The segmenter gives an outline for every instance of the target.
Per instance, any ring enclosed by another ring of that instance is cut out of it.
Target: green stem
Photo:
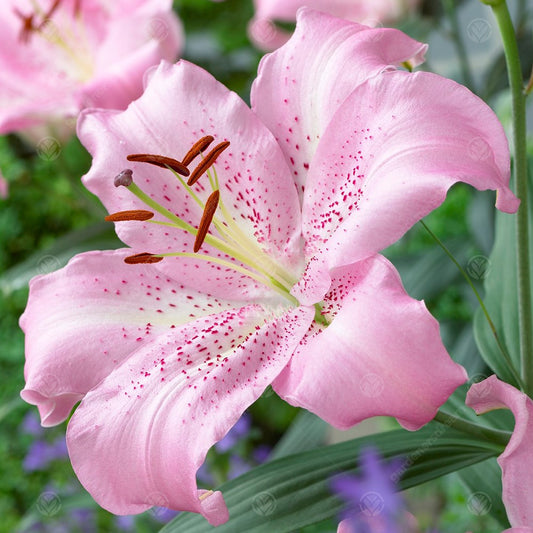
[[[499,445],[504,447],[508,444],[511,434],[507,432],[481,426],[439,410],[434,418],[435,421],[463,432],[474,436],[478,438],[480,437],[484,440],[488,440]]]
[[[526,98],[524,90],[518,47],[515,31],[507,5],[505,1],[498,2],[492,1],[491,6],[499,27],[504,49],[512,98],[513,123],[514,167],[514,179],[517,195],[521,202],[517,215],[517,242],[519,319],[521,374],[526,387],[525,391],[529,396],[533,396],[533,365],[531,359],[533,352],[533,340],[530,271],[530,257],[529,246],[527,160],[526,135]]]
[[[447,16],[451,25],[453,39],[459,60],[463,80],[464,84],[474,92],[475,92],[474,84],[468,57],[460,29],[455,0],[442,0]]]
[[[422,219],[420,222],[426,230],[439,245],[459,270],[469,285],[476,297],[487,321],[501,353],[509,367],[510,370],[522,390],[524,390],[524,384],[519,374],[515,368],[509,355],[500,340],[495,326],[485,305],[480,295],[472,281],[464,269],[446,246],[430,229]]]

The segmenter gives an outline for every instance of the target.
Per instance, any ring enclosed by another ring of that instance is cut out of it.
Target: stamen
[[[31,34],[34,30],[33,20],[34,14],[26,16],[15,7],[14,10],[15,15],[19,17],[22,22],[22,27],[19,36],[19,40],[24,43],[28,42]]]
[[[52,16],[61,3],[61,0],[55,0],[55,1],[51,7],[48,11],[48,12],[43,15],[43,19],[39,25],[37,27],[38,30],[42,29],[42,27],[46,24],[48,20],[50,20]]]
[[[184,164],[172,158],[158,155],[148,154],[132,154],[127,156],[128,161],[140,162],[144,162],[152,164],[162,168],[169,168],[169,167],[177,173],[185,177],[189,176],[190,172]]]
[[[198,229],[193,249],[195,253],[199,251],[204,241],[218,205],[220,195],[219,190],[215,190],[208,198],[206,202],[205,207]]]
[[[183,165],[188,166],[200,153],[204,152],[214,140],[214,136],[207,136],[203,137],[195,143],[193,145],[182,160]]]
[[[153,254],[149,253],[142,253],[129,256],[124,259],[124,262],[128,264],[146,264],[157,263],[163,260],[163,258]]]
[[[188,181],[187,180],[187,185],[191,186],[196,183],[201,176],[213,165],[218,157],[230,144],[230,142],[226,141],[217,145],[209,152],[205,158],[196,168],[191,175]]]
[[[211,490],[208,490],[208,491],[204,493],[199,496],[199,500],[202,501],[204,500],[213,494],[215,493]]]
[[[42,14],[42,19],[38,24],[36,21],[36,12],[26,16],[27,15],[22,14],[15,6],[14,10],[15,14],[20,18],[23,24],[20,34],[20,40],[25,43],[29,42],[30,37],[32,32],[37,31],[41,31],[51,18],[61,3],[61,0],[55,0],[51,7],[46,13]]]
[[[146,210],[125,210],[111,214],[105,217],[105,220],[114,222],[123,221],[145,221],[154,217],[154,213]]]
[[[114,178],[114,183],[115,187],[123,186],[128,187],[133,183],[133,177],[132,179],[133,171],[130,169],[126,169],[122,171]]]

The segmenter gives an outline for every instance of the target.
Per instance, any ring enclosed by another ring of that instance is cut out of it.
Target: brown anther
[[[51,7],[50,8],[47,13],[44,14],[43,19],[36,29],[40,30],[49,21],[56,10],[59,6],[61,2],[61,0],[55,0]]]
[[[114,183],[115,187],[123,186],[127,187],[131,185],[133,181],[133,171],[130,169],[126,169],[122,171],[114,178]]]
[[[105,217],[105,220],[114,222],[123,221],[145,221],[154,217],[154,213],[146,210],[125,210],[111,214]]]
[[[153,254],[147,253],[141,253],[125,257],[124,262],[128,264],[146,264],[157,263],[163,260],[163,257],[160,257]]]
[[[208,198],[202,216],[198,229],[193,249],[195,253],[199,251],[206,237],[208,230],[218,206],[219,199],[220,195],[219,190],[215,190]]]
[[[226,141],[215,146],[206,156],[202,161],[196,168],[192,173],[187,183],[187,185],[191,186],[196,183],[201,176],[213,165],[218,157],[230,144],[230,142]]]
[[[201,139],[194,143],[190,150],[186,154],[182,161],[183,165],[187,166],[201,153],[205,151],[214,140],[214,136],[205,136],[201,138]]]
[[[22,27],[19,36],[19,40],[24,43],[28,43],[31,33],[35,30],[34,23],[34,14],[29,15],[25,15],[16,8],[14,8],[14,14],[20,18],[22,22]]]
[[[177,173],[183,176],[188,177],[190,172],[184,164],[172,158],[158,155],[148,154],[132,154],[127,156],[128,161],[139,162],[143,162],[152,164],[162,168],[169,168],[169,167]]]

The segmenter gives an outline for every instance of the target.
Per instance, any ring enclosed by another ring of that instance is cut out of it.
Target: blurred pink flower
[[[77,134],[93,156],[93,165],[83,181],[113,215],[119,236],[131,249],[81,254],[60,271],[32,280],[28,305],[20,323],[26,334],[25,400],[38,406],[44,426],[63,422],[78,401],[82,402],[70,420],[67,437],[72,465],[85,487],[102,506],[120,515],[140,512],[153,505],[202,513],[213,524],[222,523],[228,515],[221,493],[197,491],[195,475],[210,447],[221,439],[269,384],[290,403],[307,408],[337,427],[347,428],[372,415],[393,415],[407,429],[416,429],[430,421],[455,388],[466,380],[465,370],[450,359],[441,341],[438,324],[422,303],[407,296],[395,268],[377,252],[398,239],[410,226],[444,201],[447,189],[458,180],[498,191],[498,207],[513,212],[518,202],[509,189],[509,156],[505,135],[493,112],[482,101],[455,83],[431,74],[399,72],[393,67],[409,59],[420,60],[426,47],[394,29],[372,29],[305,9],[294,37],[287,46],[262,61],[252,93],[253,110],[203,70],[187,62],[159,65],[142,96],[123,112],[93,110],[82,112]],[[468,153],[472,138],[486,146],[482,159]]]
[[[299,8],[305,6],[325,12],[337,17],[375,27],[394,22],[404,16],[408,11],[416,8],[421,0],[254,0],[255,14],[249,25],[249,34],[251,39],[258,48],[268,51],[274,50],[284,44],[290,37],[291,33],[277,27],[275,22],[294,22]]]
[[[504,451],[498,458],[498,462],[502,470],[503,500],[512,527],[505,532],[522,533],[533,533],[533,509],[531,496],[533,492],[533,401],[525,394],[506,383],[501,381],[494,375],[473,385],[468,392],[465,404],[474,409],[477,414],[482,414],[492,410],[506,408],[511,410],[515,418],[515,427],[511,438]]]
[[[88,107],[123,109],[142,94],[144,73],[150,67],[158,64],[161,59],[174,60],[182,45],[181,25],[172,10],[172,0],[119,0],[112,2],[101,0],[3,0],[0,4],[0,32],[2,39],[0,50],[0,134],[23,131],[35,141],[49,133],[62,139],[74,132],[75,120],[81,109]]]
[[[8,183],[0,171],[0,198],[6,198],[8,195]]]

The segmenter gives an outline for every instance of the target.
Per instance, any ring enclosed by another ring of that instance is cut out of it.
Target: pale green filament
[[[185,252],[177,252],[171,253],[157,254],[157,257],[188,257],[206,261],[226,267],[243,274],[274,290],[291,301],[294,305],[298,306],[299,304],[298,300],[293,296],[287,292],[285,288],[273,283],[264,277],[239,265],[234,264],[229,261],[211,256],[202,254]]]
[[[213,221],[217,229],[222,236],[230,239],[238,248],[228,242],[210,234],[206,235],[205,242],[227,255],[252,268],[255,272],[219,258],[207,255],[183,252],[164,254],[155,254],[161,257],[177,256],[192,257],[228,267],[253,279],[281,294],[293,304],[298,305],[297,299],[289,293],[295,281],[283,271],[281,267],[266,257],[259,247],[249,240],[233,220],[225,208],[223,209],[224,223],[215,217]],[[149,221],[156,224],[174,227],[188,232],[193,235],[197,235],[197,229],[183,220],[151,198],[134,183],[126,187],[149,207],[171,222]],[[203,209],[205,205],[180,176],[175,174],[197,204]],[[218,179],[211,180],[212,185],[218,183]]]

